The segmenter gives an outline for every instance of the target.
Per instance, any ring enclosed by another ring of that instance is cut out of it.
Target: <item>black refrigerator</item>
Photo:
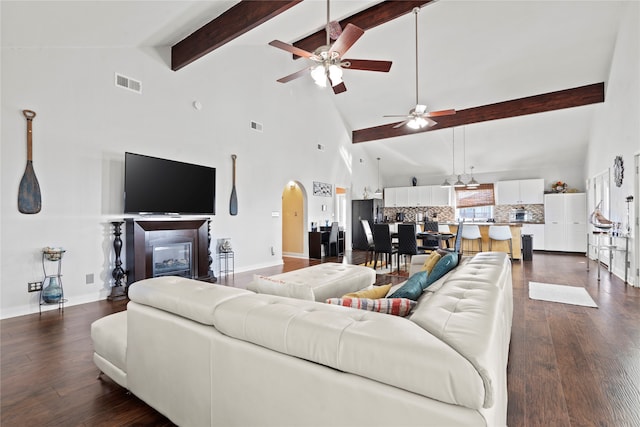
[[[362,219],[368,220],[372,228],[373,224],[382,221],[383,213],[383,200],[379,199],[367,199],[363,200],[352,200],[352,224],[351,228],[352,238],[352,249],[368,250],[368,243],[361,222]]]

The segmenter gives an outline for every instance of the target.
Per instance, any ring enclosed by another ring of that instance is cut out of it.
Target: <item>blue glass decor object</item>
[[[43,301],[46,303],[59,303],[62,297],[62,289],[60,285],[57,277],[50,277],[47,286],[43,289],[42,294]]]

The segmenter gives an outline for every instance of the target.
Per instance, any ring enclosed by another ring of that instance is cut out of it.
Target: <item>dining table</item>
[[[443,241],[446,246],[446,248],[450,248],[450,241],[456,234],[433,231],[421,231],[416,233],[416,239],[421,240],[425,240],[431,237],[436,238],[439,242],[439,246],[443,249]],[[391,234],[392,240],[398,238],[398,232],[392,232]]]

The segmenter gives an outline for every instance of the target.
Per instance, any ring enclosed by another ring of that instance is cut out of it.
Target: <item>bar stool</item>
[[[482,238],[479,227],[478,225],[473,225],[465,224],[462,231],[461,238],[464,240],[478,240],[479,251],[477,252],[482,252]]]
[[[512,236],[511,231],[509,226],[503,226],[493,225],[489,227],[488,237],[489,235],[489,249],[491,252],[492,246],[492,241],[508,241],[509,247],[509,251],[510,259],[513,259],[512,240]]]

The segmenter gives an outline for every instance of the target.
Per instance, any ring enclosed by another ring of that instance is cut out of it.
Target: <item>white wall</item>
[[[105,298],[110,291],[113,257],[110,221],[123,217],[122,195],[124,151],[128,151],[217,167],[217,214],[212,219],[212,243],[219,237],[231,237],[236,256],[236,272],[281,263],[281,217],[273,218],[272,211],[281,211],[281,192],[290,179],[304,184],[309,199],[308,222],[324,219],[321,204],[328,204],[328,213],[333,211],[333,199],[312,196],[313,180],[351,187],[350,136],[331,104],[329,90],[322,91],[303,79],[283,86],[274,79],[287,73],[285,61],[265,48],[234,47],[233,51],[224,48],[174,73],[168,65],[169,50],[56,48],[52,49],[2,49],[2,62],[1,231],[0,274],[1,318],[39,311],[37,293],[27,294],[27,282],[43,280],[40,248],[50,245],[67,249],[63,262],[65,296],[71,305]],[[42,211],[34,215],[20,214],[17,209],[18,185],[26,163],[26,123],[22,109],[36,110],[34,122],[34,166],[42,191]],[[229,216],[228,208],[231,185],[231,153],[238,154],[237,168],[238,216]],[[115,71],[142,81],[142,96],[114,86]],[[262,134],[250,129],[251,119],[264,125]],[[86,274],[95,274],[95,283],[86,285]],[[204,107],[199,111],[191,106],[196,99]],[[316,149],[319,142],[326,147],[322,153]]]
[[[628,2],[628,10],[620,27],[605,93],[605,101],[591,130],[585,176],[590,177],[612,168],[615,156],[622,155],[625,167],[624,179],[621,187],[610,185],[611,205],[611,220],[626,224],[626,197],[638,190],[634,186],[634,154],[640,154],[640,2]],[[624,276],[623,258],[619,256],[614,261],[614,271],[620,278]],[[639,267],[638,254],[634,251],[629,258],[632,260],[631,271]],[[633,218],[633,205],[631,214]]]

